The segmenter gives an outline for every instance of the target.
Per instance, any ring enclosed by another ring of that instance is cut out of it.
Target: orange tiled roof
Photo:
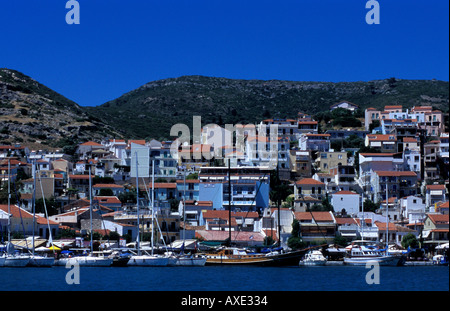
[[[325,184],[312,178],[304,178],[302,179],[297,181],[296,184],[299,185],[325,185]]]

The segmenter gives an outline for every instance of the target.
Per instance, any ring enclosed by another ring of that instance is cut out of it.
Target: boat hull
[[[364,266],[369,263],[376,263],[380,265],[381,266],[398,266],[402,264],[402,259],[401,257],[393,256],[380,256],[376,257],[348,257],[344,258],[344,263],[345,265],[356,266]]]
[[[205,266],[206,262],[206,258],[198,257],[191,258],[189,257],[178,257],[180,258],[176,258],[175,265],[176,266]]]
[[[301,262],[300,260],[300,265],[307,266],[322,266],[326,265],[327,261],[328,260],[311,260],[313,261],[307,260],[302,260]]]
[[[55,261],[56,260],[52,257],[47,257],[37,256],[33,256],[35,257],[31,257],[29,262],[28,265],[28,266],[37,267],[50,267],[54,265]]]
[[[26,256],[13,256],[9,257],[7,256],[3,265],[5,267],[26,267],[30,260],[30,257]]]
[[[4,257],[0,257],[0,267],[3,267],[6,260],[6,258]]]
[[[148,256],[145,255],[141,256],[132,256],[126,265],[131,266],[168,266],[169,262],[169,258],[167,257],[153,256]]]
[[[59,259],[56,263],[55,261],[55,265],[59,266],[76,265],[82,266],[103,267],[108,267],[112,265],[113,259],[111,258],[105,258],[85,257],[75,257],[71,258],[65,258]]]
[[[207,255],[206,265],[248,265],[271,266],[297,266],[299,261],[305,254],[308,250],[297,250],[299,251],[294,251],[270,255],[262,255],[232,256],[221,256],[219,255],[215,256]]]

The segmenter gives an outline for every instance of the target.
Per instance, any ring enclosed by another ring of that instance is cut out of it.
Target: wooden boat
[[[298,265],[299,261],[311,248],[292,251],[285,251],[281,250],[268,253],[254,253],[245,249],[241,249],[234,247],[224,247],[215,252],[202,254],[206,257],[206,265],[247,265],[270,266],[294,266]]]

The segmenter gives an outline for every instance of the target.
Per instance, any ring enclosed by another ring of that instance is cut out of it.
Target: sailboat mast
[[[186,168],[184,168],[184,189],[183,206],[183,243],[185,243],[185,236],[186,218],[185,202],[186,200]]]
[[[361,240],[364,240],[364,229],[365,223],[364,206],[364,191],[363,189],[361,200],[362,198],[362,215],[361,232]]]
[[[151,252],[153,256],[154,250],[154,244],[153,246],[154,240],[153,242],[154,238],[154,206],[155,208],[154,201],[154,166],[155,164],[153,159],[152,162],[152,206],[151,204],[152,210],[152,224],[151,245]]]
[[[10,244],[11,240],[11,219],[10,200],[11,196],[10,191],[10,180],[11,176],[10,169],[11,171],[10,164],[10,158],[8,158],[8,241]]]
[[[230,172],[231,170],[230,166],[231,158],[229,158],[228,161],[228,191],[229,197],[228,195],[229,217],[229,246],[231,246],[231,176]]]
[[[137,230],[138,228],[136,244],[138,253],[138,257],[139,256],[141,255],[140,248],[140,229],[139,210],[139,191],[138,172],[138,161],[137,152],[135,152],[136,160],[136,187],[137,197],[136,195],[137,203]]]
[[[90,245],[91,255],[93,252],[93,233],[92,214],[92,190],[91,171],[91,166],[89,166],[89,188],[90,206],[90,236],[91,234],[90,241]]]
[[[32,239],[32,251],[33,257],[35,254],[35,229],[36,221],[35,208],[36,188],[36,163],[34,159],[33,164],[32,170],[33,172],[33,195],[32,199],[33,219],[33,227],[32,234],[33,232]]]
[[[389,244],[388,246],[389,240],[389,233],[388,228],[389,224],[388,209],[388,176],[386,176],[386,253],[387,255]]]

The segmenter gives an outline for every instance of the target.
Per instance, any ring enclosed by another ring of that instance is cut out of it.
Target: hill
[[[87,111],[91,114],[119,130],[127,137],[138,138],[170,139],[170,128],[177,123],[182,123],[192,127],[192,116],[202,116],[202,126],[211,123],[220,124],[254,123],[269,118],[295,118],[299,111],[313,115],[329,109],[330,105],[342,101],[349,101],[358,105],[363,110],[368,107],[381,108],[387,105],[402,105],[407,108],[419,105],[430,105],[447,113],[449,102],[449,83],[444,81],[428,80],[403,80],[394,78],[364,82],[303,82],[272,80],[268,81],[258,80],[241,80],[200,76],[183,76],[178,78],[172,78],[150,82],[111,101],[96,107],[86,107]]]
[[[20,72],[14,70],[2,68],[0,72],[0,144],[5,145],[19,143],[38,149],[47,148],[60,148],[83,141],[102,138],[106,135],[119,135],[112,128],[98,119],[90,115],[79,105]]]

